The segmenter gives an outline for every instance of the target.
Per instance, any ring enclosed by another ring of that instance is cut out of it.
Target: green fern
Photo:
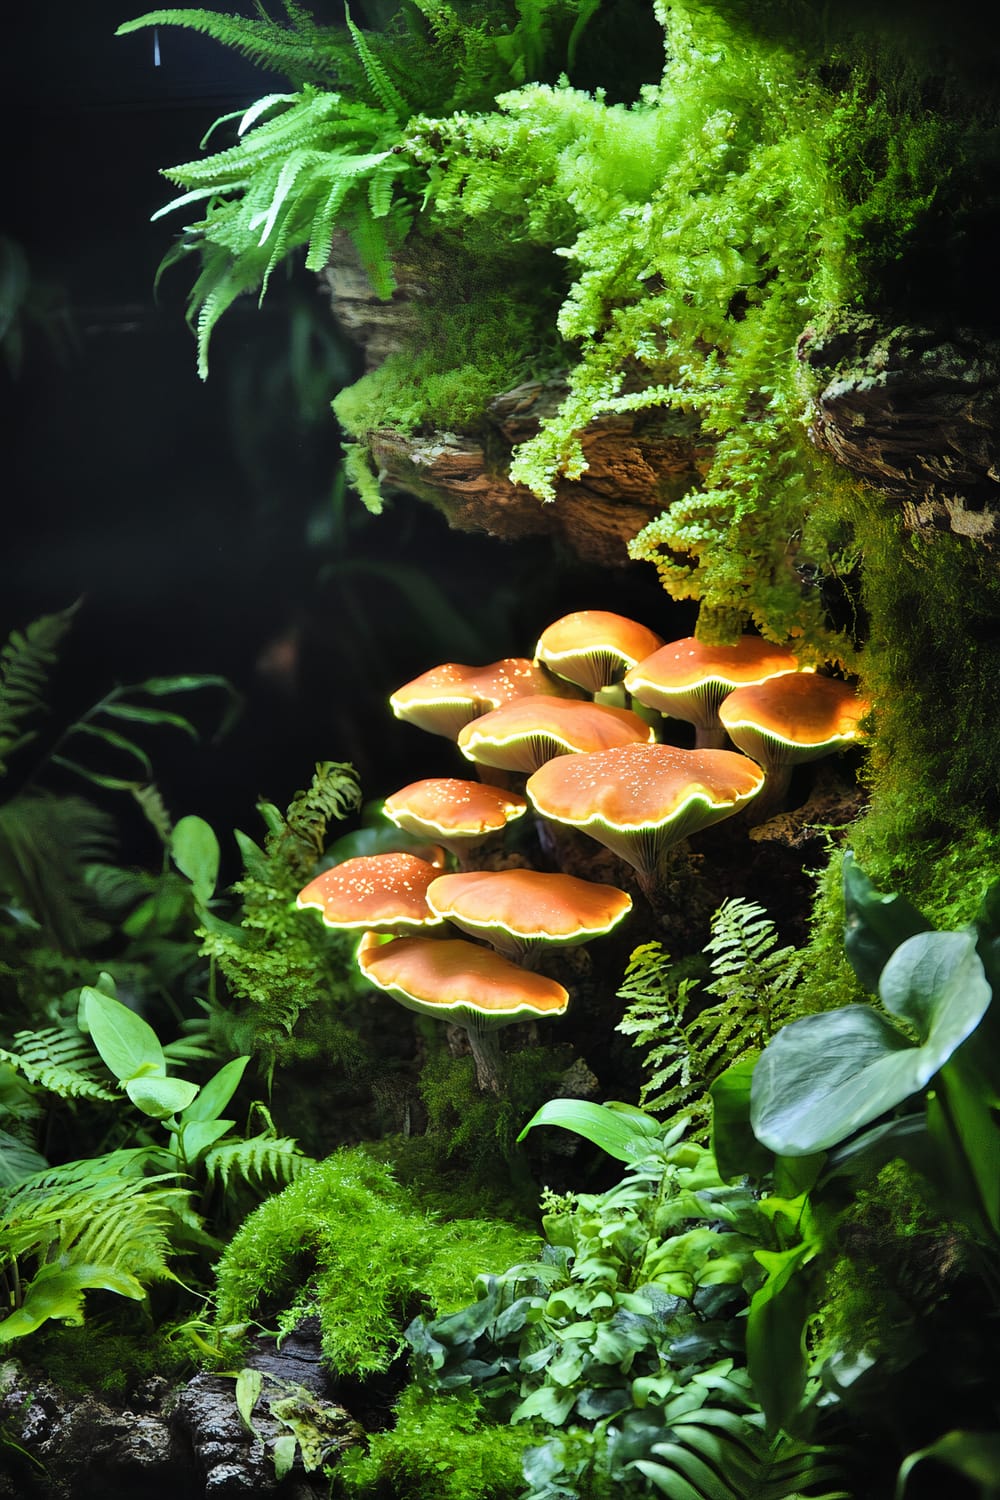
[[[217,1183],[225,1194],[235,1182],[242,1181],[259,1185],[267,1182],[281,1186],[287,1184],[305,1167],[313,1164],[312,1158],[303,1153],[295,1139],[264,1133],[247,1139],[222,1141],[207,1153],[203,1162],[208,1182]]]
[[[186,1189],[171,1185],[176,1174],[141,1175],[148,1154],[142,1149],[118,1152],[45,1170],[20,1180],[0,1198],[0,1286],[6,1305],[0,1327],[0,1343],[31,1333],[52,1316],[77,1324],[82,1321],[84,1294],[91,1289],[109,1290],[134,1300],[142,1300],[148,1283],[169,1277],[170,1232],[187,1198]]]
[[[51,1027],[35,1031],[24,1030],[14,1033],[12,1050],[0,1048],[0,1061],[11,1065],[29,1084],[63,1099],[85,1098],[115,1102],[120,1097],[98,1079],[107,1074],[99,1057],[87,1038],[63,1028]]]
[[[259,66],[279,72],[298,82],[328,83],[336,82],[347,53],[339,28],[319,27],[308,12],[291,0],[281,0],[289,25],[283,25],[269,16],[259,4],[257,17],[251,18],[199,9],[171,8],[152,11],[119,26],[115,35],[122,36],[148,27],[181,26],[207,36],[235,50]]]
[[[712,1111],[707,1089],[718,1075],[741,1058],[758,1054],[778,1029],[795,1017],[803,956],[791,946],[778,948],[776,927],[760,906],[738,897],[724,902],[713,917],[711,935],[703,951],[710,962],[711,981],[703,984],[677,974],[659,942],[644,945],[633,952],[618,997],[630,1003],[617,1029],[633,1038],[633,1045],[646,1049],[640,1104],[652,1112],[689,1115],[695,1139],[706,1137]]]
[[[78,605],[74,605],[60,612],[41,617],[27,626],[24,631],[14,630],[0,652],[0,776],[6,773],[6,760],[33,739],[36,732],[23,729],[26,720],[44,711],[44,693],[50,671],[56,665],[58,648],[71,625]]]
[[[240,926],[207,921],[201,930],[202,952],[215,961],[232,996],[250,1006],[245,1020],[249,1034],[240,1026],[237,1044],[241,1048],[262,1047],[272,1056],[281,1038],[289,1036],[301,1011],[351,990],[349,944],[305,921],[293,905],[296,894],[314,873],[330,822],[360,805],[360,791],[353,768],[340,762],[318,763],[310,786],[296,795],[285,814],[268,802],[258,805],[268,831],[263,849],[243,833],[237,833],[246,875],[233,889],[243,898]]]
[[[91,943],[107,935],[107,926],[101,921],[88,872],[93,865],[112,863],[115,849],[115,824],[108,814],[77,796],[56,797],[45,793],[23,793],[0,807],[0,889],[39,925],[41,941],[67,954],[79,953]]]

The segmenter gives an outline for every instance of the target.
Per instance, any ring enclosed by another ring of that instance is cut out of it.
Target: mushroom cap
[[[689,835],[739,811],[762,787],[765,776],[753,761],[732,751],[708,749],[688,750],[661,744],[635,744],[595,753],[564,757],[548,762],[530,777],[525,791],[541,816],[578,828],[598,841],[650,879],[665,851]]]
[[[778,676],[812,669],[802,668],[792,652],[755,636],[743,635],[734,645],[715,645],[704,643],[693,637],[666,644],[627,673],[624,683],[627,692],[644,704],[672,717],[683,719],[703,729],[718,728],[718,705],[735,687],[762,682]]]
[[[632,908],[631,896],[615,887],[561,874],[550,874],[524,868],[498,872],[478,871],[439,876],[428,889],[427,900],[432,910],[472,935],[486,937],[496,948],[515,957],[531,946],[546,944],[576,945],[611,931]]]
[[[493,709],[520,696],[542,693],[552,695],[559,687],[541,667],[525,658],[505,658],[480,668],[451,662],[430,669],[396,690],[388,699],[394,715],[421,728],[454,739],[465,724]]]
[[[384,805],[385,814],[399,827],[418,836],[439,839],[447,844],[461,846],[476,842],[502,830],[507,823],[525,815],[528,804],[522,796],[480,782],[451,778],[428,778],[407,785],[387,798]]]
[[[554,673],[577,684],[592,694],[622,678],[626,671],[651,654],[662,644],[662,638],[646,626],[616,613],[597,610],[585,610],[568,614],[555,621],[543,631],[536,646],[535,657]]]
[[[490,1030],[512,1023],[565,1013],[570,997],[560,984],[532,971],[522,969],[490,948],[460,939],[430,939],[403,936],[387,944],[359,948],[358,964],[367,978],[412,1011],[435,1017],[449,1019],[472,1030]]]
[[[845,747],[860,737],[859,723],[871,707],[871,701],[842,680],[815,675],[794,674],[732,691],[720,707],[720,719],[734,743],[767,768],[806,762]]]
[[[332,928],[352,930],[361,929],[389,933],[440,925],[442,921],[427,905],[426,890],[440,872],[432,864],[402,851],[349,859],[317,876],[299,892],[296,903],[300,909],[315,908],[320,911],[324,924]]]
[[[513,700],[468,724],[458,736],[458,746],[467,759],[512,771],[531,772],[551,758],[639,742],[646,743],[653,739],[653,730],[635,713],[585,701],[543,695]]]

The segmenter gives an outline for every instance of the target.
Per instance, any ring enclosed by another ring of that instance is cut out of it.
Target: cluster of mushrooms
[[[632,910],[632,896],[613,885],[535,869],[476,869],[476,856],[531,807],[540,823],[580,829],[633,869],[639,888],[649,897],[668,851],[693,833],[740,811],[752,801],[769,815],[781,804],[794,766],[851,745],[870,706],[851,685],[800,666],[792,652],[746,634],[734,645],[715,646],[689,638],[667,644],[645,625],[603,610],[565,615],[541,633],[533,660],[509,658],[481,668],[449,663],[427,671],[391,695],[395,716],[453,740],[481,779],[424,779],[388,796],[384,813],[402,830],[434,844],[431,860],[404,851],[350,859],[314,878],[297,897],[300,908],[317,908],[327,926],[362,933],[356,959],[368,980],[414,1011],[459,1023],[467,1032],[481,1089],[500,1092],[499,1027],[565,1013],[569,991],[532,966],[545,945],[578,945],[613,930]],[[695,725],[695,747],[687,750],[658,739],[664,716]],[[443,874],[450,853],[457,868]]]

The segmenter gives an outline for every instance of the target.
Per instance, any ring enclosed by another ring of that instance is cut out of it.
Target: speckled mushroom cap
[[[298,895],[296,904],[301,909],[314,908],[320,911],[324,924],[333,928],[351,930],[366,929],[382,933],[397,933],[439,925],[443,922],[427,905],[426,890],[441,872],[428,862],[407,853],[395,852],[349,859],[317,876]]]
[[[367,945],[358,955],[358,964],[367,978],[406,1007],[421,1014],[451,1020],[472,1030],[490,1030],[516,1022],[564,1014],[570,998],[566,989],[553,980],[520,968],[490,948],[460,939],[434,939],[402,937],[381,946]]]
[[[592,703],[541,695],[530,698],[516,699],[468,724],[458,736],[458,746],[468,759],[507,770],[529,773],[551,758],[639,742],[646,743],[653,739],[653,730],[633,712]]]
[[[597,610],[584,610],[563,616],[543,630],[536,647],[535,659],[560,677],[568,679],[592,694],[621,679],[628,670],[657,650],[663,639],[644,625],[616,613]]]
[[[504,871],[477,871],[439,876],[428,889],[427,900],[431,910],[473,936],[483,937],[504,953],[516,958],[530,948],[547,944],[576,945],[611,931],[632,909],[631,896],[615,887],[570,876],[523,869]]]
[[[640,702],[669,716],[685,720],[700,729],[711,731],[719,728],[718,709],[723,699],[737,686],[759,683],[781,675],[800,671],[799,663],[791,651],[750,635],[743,635],[735,645],[710,645],[691,637],[664,645],[628,672],[624,680],[625,690]]]
[[[506,658],[480,668],[451,662],[431,669],[396,690],[388,700],[395,716],[428,731],[454,739],[464,725],[493,709],[520,696],[539,694],[558,695],[559,685],[539,666],[525,658]]]
[[[745,756],[726,750],[687,750],[660,744],[633,745],[595,753],[563,757],[545,764],[529,778],[525,791],[540,815],[584,831],[637,870],[646,882],[654,877],[659,862],[668,849],[692,833],[736,813],[759,792],[765,778],[759,767]]]
[[[385,814],[399,827],[418,836],[437,839],[450,848],[467,847],[503,830],[507,823],[523,816],[529,806],[522,796],[483,783],[455,778],[428,778],[407,785],[387,798],[384,805]]]
[[[720,719],[734,743],[766,769],[809,761],[846,747],[860,737],[859,722],[870,709],[870,701],[845,681],[821,676],[796,674],[754,686],[740,688],[729,694],[720,707]]]

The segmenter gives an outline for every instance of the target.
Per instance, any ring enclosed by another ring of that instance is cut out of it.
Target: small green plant
[[[628,1107],[555,1100],[538,1111],[525,1130],[554,1123],[584,1135],[629,1164],[621,1184],[602,1194],[544,1195],[543,1224],[547,1242],[540,1258],[478,1281],[480,1300],[460,1312],[433,1320],[418,1318],[407,1331],[418,1381],[430,1392],[473,1390],[494,1420],[559,1431],[524,1457],[530,1500],[605,1492],[601,1485],[616,1485],[615,1493],[642,1495],[654,1490],[700,1497],[781,1496],[833,1473],[821,1450],[783,1434],[763,1435],[755,1420],[760,1411],[744,1360],[742,1315],[762,1277],[761,1246],[772,1245],[774,1215],[763,1209],[748,1184],[725,1186],[708,1149],[682,1139],[684,1124],[665,1132],[652,1118]]]
[[[679,972],[657,942],[644,945],[632,953],[618,997],[630,1003],[617,1030],[633,1038],[633,1045],[644,1049],[644,1076],[639,1103],[649,1111],[675,1118],[682,1112],[688,1117],[694,1138],[707,1138],[711,1117],[710,1085],[723,1071],[745,1057],[755,1056],[776,1031],[796,1013],[802,956],[789,946],[777,948],[777,931],[761,906],[737,897],[723,903],[713,916],[711,935],[703,951],[709,962],[711,981]]]

